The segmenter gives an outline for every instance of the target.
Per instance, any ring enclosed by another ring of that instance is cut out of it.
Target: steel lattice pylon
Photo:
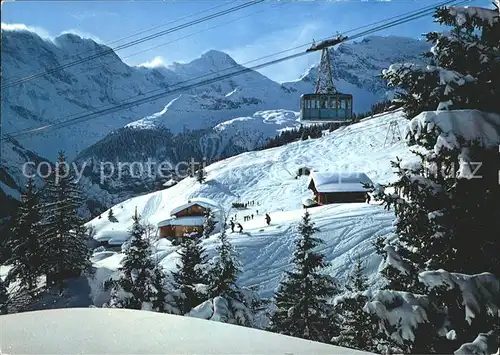
[[[336,94],[337,90],[334,84],[333,80],[333,76],[331,62],[329,53],[328,48],[323,48],[322,50],[320,63],[318,69],[318,73],[315,94]]]
[[[401,141],[402,137],[398,122],[396,121],[391,121],[388,128],[384,142],[384,148],[388,145],[392,145],[400,141]]]

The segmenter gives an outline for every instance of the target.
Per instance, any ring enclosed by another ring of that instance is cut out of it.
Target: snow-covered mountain
[[[399,112],[378,116],[327,134],[321,138],[302,141],[271,149],[244,153],[209,165],[206,169],[208,176],[205,184],[200,184],[193,178],[186,178],[173,187],[127,200],[112,208],[118,222],[110,222],[107,218],[107,211],[102,213],[102,218],[96,218],[89,222],[96,230],[95,238],[99,240],[109,240],[113,243],[123,242],[128,236],[127,230],[132,224],[132,218],[135,208],[145,221],[154,225],[168,217],[170,211],[190,198],[199,197],[210,198],[217,202],[232,215],[237,214],[244,228],[244,234],[230,234],[231,241],[242,255],[243,271],[240,281],[243,285],[259,284],[263,294],[269,296],[279,282],[282,271],[288,269],[298,224],[303,214],[302,200],[312,195],[307,188],[308,177],[295,178],[295,172],[303,166],[320,171],[342,171],[346,173],[365,172],[375,184],[387,182],[395,178],[390,163],[396,156],[407,160],[414,157],[403,140],[391,146],[383,146],[391,120],[399,123],[402,135],[407,122]],[[376,273],[380,260],[374,253],[372,242],[377,236],[390,236],[393,231],[394,212],[385,210],[377,204],[350,203],[329,205],[310,209],[312,219],[320,229],[319,235],[325,242],[321,249],[331,263],[328,272],[341,279],[345,278],[357,254],[364,260],[372,285],[378,284]],[[105,278],[116,268],[123,255],[107,251],[94,257],[95,263],[99,269],[98,278]],[[168,241],[162,240],[157,243],[157,256],[166,270],[174,269],[178,259],[178,255]],[[232,202],[255,201],[255,206],[246,210],[231,209]],[[215,253],[216,240],[214,236],[204,241],[210,256]],[[263,215],[268,212],[272,216],[271,226],[267,227]],[[243,215],[255,214],[259,211],[253,220],[243,222]],[[98,291],[93,297],[99,298]]]
[[[205,79],[242,69],[227,54],[212,50],[187,64],[174,64],[167,68],[128,67],[114,52],[17,85],[4,88],[2,96],[3,130],[7,133],[56,122],[118,103],[133,97],[144,97],[150,93],[156,93],[198,81],[201,76]],[[281,85],[254,71],[205,86],[200,86],[186,93],[177,93],[149,103],[53,131],[48,130],[21,140],[24,147],[50,159],[54,159],[59,149],[64,148],[68,157],[72,159],[82,150],[101,139],[110,132],[133,122],[138,126],[160,121],[174,133],[187,129],[193,130],[212,127],[219,123],[236,117],[249,116],[258,110],[277,109],[298,110],[300,94],[313,91],[314,69],[298,81]],[[415,58],[428,47],[421,41],[396,37],[370,37],[359,43],[343,44],[336,51],[336,75],[340,81],[337,86],[344,91],[356,87],[355,93],[367,92],[355,100],[355,110],[362,111],[384,96],[383,84],[378,76],[381,70],[394,62]],[[32,74],[36,74],[110,48],[73,34],[64,34],[51,41],[43,39],[31,32],[18,30],[2,30],[2,51],[3,85]]]
[[[118,142],[124,147],[134,146],[133,142],[141,144],[131,155],[145,162],[148,158],[178,161],[188,155],[206,155],[206,150],[212,151],[210,159],[218,159],[252,149],[276,134],[279,129],[297,125],[295,112],[299,106],[300,95],[314,90],[315,67],[300,79],[290,83],[279,84],[254,71],[203,86],[197,86],[186,92],[177,92],[148,103],[55,130],[48,129],[18,140],[21,147],[53,162],[59,150],[64,150],[70,161],[79,155],[79,161],[116,161],[121,155],[109,156]],[[131,67],[122,62],[118,55],[112,53],[3,89],[1,102],[3,134],[55,123],[116,105],[130,98],[141,98],[243,69],[229,55],[212,49],[187,64],[175,63],[167,68]],[[364,111],[388,94],[379,76],[381,70],[394,62],[414,59],[428,47],[421,41],[396,37],[370,37],[358,43],[344,44],[334,51],[336,60],[335,71],[339,90],[354,93],[354,110]],[[110,49],[105,46],[72,34],[64,34],[50,42],[27,30],[2,30],[2,85]],[[93,176],[86,175],[86,190],[95,192],[102,204],[129,196],[124,192],[121,197],[105,186],[93,186]],[[19,172],[19,162],[6,157],[1,160],[8,170]],[[182,142],[181,147],[169,145],[170,133],[175,137],[173,142]],[[150,186],[138,186],[138,192],[146,191]],[[150,150],[144,150],[145,141],[141,137],[146,137]],[[23,180],[19,175],[14,180]],[[268,117],[280,117],[275,120]]]

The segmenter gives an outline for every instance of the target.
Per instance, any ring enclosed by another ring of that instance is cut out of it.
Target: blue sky
[[[237,62],[242,63],[309,42],[313,39],[320,39],[393,16],[440,2],[436,0],[302,0],[271,0],[195,25],[130,48],[116,52],[127,64],[136,65],[147,62],[154,63],[188,62],[209,49],[221,50],[231,55]],[[244,1],[183,0],[95,1],[26,1],[2,3],[2,24],[24,24],[44,36],[56,36],[64,32],[73,32],[85,37],[89,37],[113,47],[126,42],[235,6]],[[311,65],[319,60],[317,53],[263,69],[262,73],[277,81],[295,80]],[[439,28],[429,16],[412,22],[379,32],[378,35],[398,35],[419,38],[422,33]],[[162,26],[140,35],[117,42],[112,42],[156,26]],[[491,7],[489,0],[477,0],[472,4]],[[207,12],[192,16],[201,11]]]

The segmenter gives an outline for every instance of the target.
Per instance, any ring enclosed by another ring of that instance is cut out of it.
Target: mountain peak
[[[200,58],[213,60],[214,61],[220,63],[225,63],[233,65],[237,64],[231,56],[224,52],[212,49],[207,51],[203,53],[202,54]]]
[[[88,47],[94,49],[102,46],[104,50],[109,48],[102,45],[90,38],[84,38],[79,35],[74,33],[66,32],[54,38],[54,42],[58,47],[63,48],[75,48]]]
[[[168,68],[179,74],[194,76],[205,74],[208,72],[215,72],[233,67],[238,64],[233,58],[226,53],[216,50],[209,50],[199,55],[201,56],[187,63],[179,63],[175,62],[168,66]]]

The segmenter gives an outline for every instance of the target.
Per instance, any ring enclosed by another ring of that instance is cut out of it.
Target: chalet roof
[[[183,217],[171,217],[165,220],[159,222],[157,226],[159,227],[170,226],[203,226],[204,222],[204,217],[202,216],[185,216]]]
[[[220,205],[216,202],[210,199],[206,198],[196,197],[198,198],[193,198],[188,200],[187,203],[186,203],[175,208],[170,212],[171,217],[172,216],[181,211],[194,205],[199,205],[205,208],[209,208],[215,211],[221,209]]]
[[[369,191],[362,186],[363,183],[372,183],[372,182],[365,173],[357,172],[330,172],[320,173],[316,171],[312,171],[309,180],[309,189],[312,181],[317,191],[322,193],[339,192],[362,192]]]

